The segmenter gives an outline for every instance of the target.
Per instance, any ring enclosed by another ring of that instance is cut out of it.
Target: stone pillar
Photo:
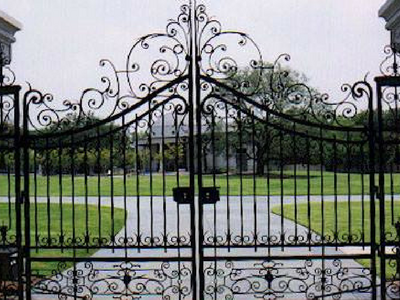
[[[0,10],[0,51],[3,57],[3,65],[11,63],[12,55],[11,46],[16,40],[14,36],[16,32],[22,29],[22,24],[7,14]]]
[[[379,11],[379,16],[385,19],[386,23],[387,21],[385,28],[391,32],[392,47],[400,52],[400,0],[387,0],[385,4],[381,8]]]

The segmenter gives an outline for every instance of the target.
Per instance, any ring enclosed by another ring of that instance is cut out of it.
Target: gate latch
[[[214,204],[219,201],[220,201],[220,197],[219,188],[217,187],[204,187],[200,189],[200,199],[202,204]]]
[[[173,189],[173,200],[179,204],[191,204],[193,201],[193,196],[192,189],[189,187],[177,187]]]

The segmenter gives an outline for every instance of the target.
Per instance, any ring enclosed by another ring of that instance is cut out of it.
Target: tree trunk
[[[263,155],[260,150],[259,150],[257,154],[256,161],[256,174],[261,176],[264,175],[264,167],[265,163],[264,160]]]

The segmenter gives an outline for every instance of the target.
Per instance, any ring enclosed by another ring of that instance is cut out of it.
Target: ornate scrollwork
[[[380,70],[382,75],[385,76],[399,76],[399,67],[398,62],[400,57],[400,53],[398,51],[394,50],[392,46],[387,44],[384,48],[384,53],[385,57],[381,64],[380,65]]]
[[[0,135],[2,136],[11,135],[14,130],[13,121],[15,117],[15,97],[11,94],[2,94],[0,97]],[[3,68],[1,73],[0,71],[0,77],[3,75],[3,83],[0,78],[0,88],[10,85],[10,86],[14,84],[15,78],[12,71],[7,66]],[[12,139],[6,142],[6,139],[2,139],[1,146],[3,146],[8,143],[8,144],[13,142]]]
[[[321,261],[307,260],[303,262],[294,263],[269,261],[247,262],[243,263],[230,261],[214,263],[208,263],[204,270],[206,281],[206,287],[204,292],[206,299],[234,299],[238,296],[246,296],[253,297],[257,299],[277,299],[292,295],[303,295],[305,299],[314,299],[323,295],[330,295],[334,299],[341,299],[343,292],[356,293],[369,293],[371,286],[371,281],[369,270],[361,267],[347,267],[346,262],[339,260],[328,260],[323,263]]]
[[[387,278],[386,287],[386,294],[389,299],[400,299],[400,220],[394,224],[395,229],[395,233],[391,232],[386,234],[385,241],[395,245],[389,248],[391,248],[386,255],[388,255],[388,259],[387,266],[393,270],[393,275]]]
[[[111,118],[117,115],[126,113],[132,116],[139,112],[177,98],[187,98],[188,84],[186,78],[188,73],[190,36],[190,8],[186,5],[182,5],[180,14],[177,19],[169,22],[164,33],[151,34],[141,38],[135,43],[128,54],[125,69],[119,71],[110,60],[100,60],[100,66],[108,70],[109,75],[101,77],[103,88],[91,88],[85,89],[78,100],[65,100],[61,103],[55,100],[53,95],[36,90],[29,85],[29,89],[25,94],[26,102],[29,107],[29,118],[30,126],[40,132],[52,132],[61,130],[71,123],[76,127],[83,126],[85,122],[79,122],[85,119],[94,117],[104,119]],[[146,60],[140,63],[136,61],[137,57],[148,57],[156,56],[155,60]]]
[[[13,126],[12,126],[15,110],[14,112],[15,102],[15,98],[10,95],[2,95],[4,96],[0,96],[0,114],[1,118],[0,123],[0,134],[3,135],[10,134],[13,128]]]
[[[14,85],[16,78],[15,74],[11,68],[9,66],[11,60],[5,45],[1,43],[0,46],[0,66],[1,70],[0,75],[0,86],[9,86]]]
[[[261,80],[249,96],[236,87],[234,88],[220,80],[208,77],[203,77],[202,91],[206,95],[203,99],[203,108],[219,102],[224,102],[235,106],[237,110],[241,110],[245,114],[250,115],[254,114],[256,117],[265,118],[266,111],[273,115],[278,115],[280,119],[290,118],[290,123],[294,120],[304,121],[308,121],[310,126],[333,125],[344,127],[354,126],[353,120],[358,114],[361,106],[369,103],[372,99],[373,94],[372,89],[366,78],[352,85],[348,84],[343,85],[341,90],[345,95],[340,101],[332,101],[327,93],[320,93],[300,79],[297,79],[288,68],[283,67],[282,61],[290,61],[290,56],[286,54],[280,56],[273,64],[265,65],[260,72]],[[252,76],[243,74],[238,77],[245,81]]]
[[[268,234],[265,231],[261,232],[247,232],[243,234],[236,232],[229,232],[215,234],[211,231],[204,234],[204,245],[208,247],[244,247],[266,247],[307,246],[315,246],[319,245],[332,246],[336,246],[339,244],[357,244],[362,242],[363,240],[362,232],[354,232],[350,233],[346,230],[339,232],[330,232],[326,233],[322,236],[310,231],[309,233],[305,230],[297,233],[290,233],[284,232],[280,233]]]
[[[4,226],[0,226],[0,246],[15,246],[16,244],[16,236],[14,231],[8,226],[2,225]]]
[[[225,83],[246,95],[253,95],[259,88],[262,79],[263,57],[258,46],[250,36],[242,32],[236,31],[223,31],[221,23],[217,20],[208,16],[204,5],[199,5],[196,9],[196,30],[197,34],[196,41],[200,63],[201,74]],[[253,74],[251,80],[243,78],[240,73],[244,70]],[[240,53],[240,55],[235,54]]]
[[[395,86],[382,86],[381,89],[381,95],[379,100],[382,104],[384,117],[382,121],[383,129],[389,135],[387,139],[389,141],[394,140],[398,140],[399,122],[398,114],[398,110],[400,105],[400,92],[399,87]],[[399,65],[400,55],[399,51],[395,50],[391,45],[387,45],[384,49],[385,57],[380,66],[380,70],[383,77],[400,77],[399,69]]]
[[[111,296],[115,299],[139,299],[145,296],[161,297],[161,299],[172,299],[180,294],[184,298],[189,297],[192,293],[191,281],[192,271],[189,263],[183,262],[178,263],[165,261],[167,262],[139,263],[130,262],[112,263],[102,263],[90,262],[78,263],[75,267],[65,271],[66,263],[59,263],[57,270],[54,270],[51,278],[44,279],[36,283],[33,287],[34,293],[58,295],[59,299],[70,299],[75,296],[87,299],[92,299],[98,296]]]
[[[172,20],[167,24],[165,33],[160,33],[150,34],[139,39],[133,46],[129,53],[126,68],[126,72],[131,94],[138,98],[144,98],[150,93],[155,91],[164,84],[188,74],[190,59],[190,36],[192,31],[191,24],[190,7],[187,5],[183,5],[180,13],[176,20]],[[135,60],[139,57],[143,57],[142,54],[148,57],[156,57],[140,63]]]
[[[66,100],[61,103],[53,101],[54,97],[31,88],[25,95],[28,105],[37,107],[29,110],[31,127],[39,130],[44,129],[53,131],[61,129],[58,124],[71,122],[71,117],[75,116],[74,122],[87,117],[96,116],[107,119],[125,111],[145,109],[145,102],[151,101],[154,105],[159,102],[177,96],[189,101],[187,93],[189,89],[188,78],[191,62],[198,68],[199,82],[194,83],[200,85],[205,101],[213,95],[220,98],[232,98],[249,97],[248,106],[258,103],[261,110],[267,109],[299,118],[343,126],[348,125],[348,120],[357,114],[357,106],[346,97],[344,101],[336,102],[331,101],[327,94],[321,94],[306,84],[304,80],[282,64],[291,60],[288,54],[281,55],[272,63],[266,63],[258,46],[249,35],[238,31],[224,31],[220,22],[208,15],[204,5],[197,5],[194,9],[188,5],[183,5],[177,18],[167,24],[165,32],[146,35],[134,43],[127,56],[125,69],[119,70],[110,60],[101,60],[100,65],[110,71],[109,75],[101,78],[103,89],[91,88],[84,90],[78,101]],[[358,94],[351,92],[351,87],[347,86],[342,90],[357,99]],[[231,92],[224,90],[224,85],[238,93],[233,97]],[[137,57],[145,57],[149,59],[138,62]]]
[[[13,70],[8,66],[3,66],[2,75],[3,76],[2,79],[1,85],[4,86],[11,86],[15,84],[16,80],[16,76]]]
[[[161,233],[153,236],[143,233],[138,234],[132,233],[127,237],[119,235],[115,236],[110,235],[99,237],[100,236],[83,235],[75,236],[74,238],[70,235],[57,233],[50,236],[45,236],[35,235],[36,246],[44,248],[57,246],[58,247],[73,248],[98,247],[100,248],[109,245],[113,247],[119,247],[138,248],[142,247],[149,248],[158,248],[181,247],[183,248],[190,247],[191,243],[190,233],[178,235],[170,233],[165,234]],[[0,243],[7,245],[11,244],[15,240],[15,236],[10,236],[6,235],[8,231],[5,231],[4,240],[0,239]]]

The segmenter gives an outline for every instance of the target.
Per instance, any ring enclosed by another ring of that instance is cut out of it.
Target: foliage
[[[220,97],[229,97],[240,109],[236,110],[230,118],[228,131],[224,129],[224,121],[214,123],[214,131],[222,131],[214,135],[214,140],[208,136],[203,139],[207,142],[205,147],[209,152],[213,151],[218,155],[225,152],[229,157],[236,153],[243,153],[245,148],[245,154],[239,154],[240,159],[254,160],[257,174],[263,175],[269,161],[278,161],[279,165],[296,164],[319,164],[317,147],[310,145],[315,142],[302,139],[288,133],[288,130],[293,130],[293,123],[279,116],[257,109],[242,99],[236,99],[234,95],[227,94]],[[315,101],[314,97],[319,97],[317,89],[307,86],[308,78],[303,74],[294,70],[278,67],[279,71],[269,63],[263,63],[265,69],[261,76],[258,70],[243,69],[237,74],[235,80],[241,91],[247,94],[251,94],[250,98],[273,111],[287,115],[299,115],[304,121],[311,117],[303,110],[308,109],[302,101],[313,101],[313,113],[331,110],[321,101]],[[304,155],[308,151],[313,151],[316,155]],[[228,146],[231,151],[225,151]]]
[[[42,172],[46,174],[70,173],[81,174],[106,173],[109,169],[124,168],[131,169],[136,163],[136,157],[132,152],[132,142],[131,135],[125,130],[121,129],[116,125],[112,123],[102,125],[96,117],[90,117],[82,119],[72,115],[67,121],[63,121],[59,124],[54,124],[44,132],[38,135],[34,142],[35,149],[34,162],[37,167],[41,166]],[[60,132],[59,136],[46,138],[46,133],[53,133]],[[73,131],[65,137],[62,133],[68,131]],[[86,130],[78,130],[81,128],[91,128]]]

